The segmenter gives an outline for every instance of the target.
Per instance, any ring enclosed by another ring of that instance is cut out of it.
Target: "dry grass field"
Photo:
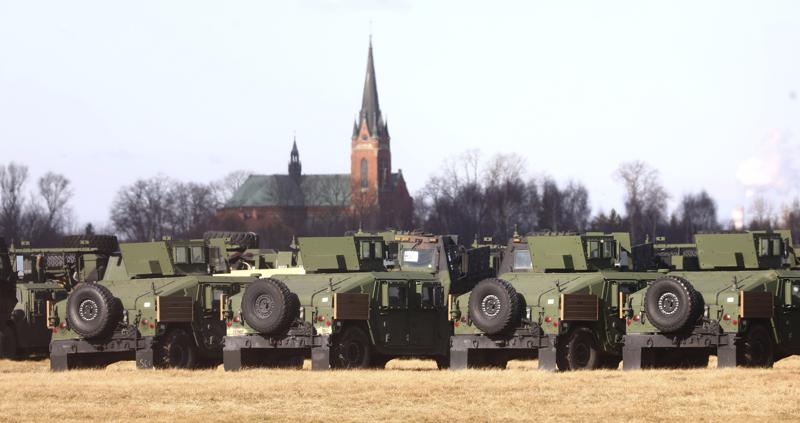
[[[84,370],[65,373],[49,373],[47,361],[23,362],[0,361],[0,421],[251,421],[256,420],[295,421],[490,421],[510,420],[579,421],[713,421],[775,421],[800,420],[800,357],[780,361],[773,370],[718,369],[625,372],[607,371],[550,374],[537,371],[535,362],[511,362],[508,370],[437,371],[432,361],[392,361],[386,370],[321,372],[290,370],[248,370],[237,373],[225,373],[221,368],[202,371],[136,371],[132,362],[118,363],[104,370]]]

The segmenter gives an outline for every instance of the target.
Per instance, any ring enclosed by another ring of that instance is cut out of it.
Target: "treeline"
[[[70,204],[73,194],[70,182],[65,176],[51,172],[47,173],[34,182],[36,187],[29,192],[29,171],[27,166],[13,162],[7,165],[0,165],[0,236],[4,236],[8,242],[26,240],[38,245],[58,245],[64,233],[75,232],[73,213]]]
[[[800,240],[800,199],[776,208],[762,197],[756,197],[748,210],[749,220],[740,228],[731,221],[721,221],[715,200],[704,190],[682,196],[674,210],[667,209],[671,194],[663,185],[657,170],[640,161],[624,163],[612,175],[624,190],[624,206],[622,210],[592,210],[590,193],[582,183],[575,181],[559,184],[549,176],[530,176],[525,161],[517,155],[497,155],[483,161],[478,151],[469,151],[444,162],[440,172],[432,175],[415,197],[414,226],[427,232],[457,234],[464,243],[470,243],[476,235],[491,236],[500,241],[507,240],[515,231],[521,234],[543,231],[630,231],[634,244],[663,235],[670,242],[691,242],[693,234],[699,231],[791,228],[795,240]],[[233,195],[252,172],[236,171],[221,179],[210,183],[184,182],[161,176],[139,180],[118,190],[109,211],[109,226],[98,231],[115,233],[126,241],[144,241],[170,236],[174,238],[198,238],[207,230],[245,230],[245,222],[235,217],[221,217],[217,212]],[[9,241],[29,240],[37,245],[57,245],[63,234],[81,232],[93,233],[96,229],[91,225],[79,225],[72,211],[73,186],[64,175],[49,172],[35,181],[30,180],[27,165],[11,163],[0,167],[0,234]],[[279,226],[265,227],[261,235],[265,246],[285,248],[293,235],[331,235],[340,234],[358,224],[353,216],[317,214],[309,215],[292,209],[279,216]]]
[[[545,231],[630,231],[634,244],[663,235],[670,242],[691,242],[695,232],[743,229],[757,230],[766,229],[791,228],[796,241],[800,235],[800,200],[782,207],[777,214],[763,197],[758,197],[749,210],[752,218],[740,228],[736,228],[733,221],[720,221],[715,200],[703,190],[681,196],[677,208],[671,211],[667,207],[671,195],[663,185],[658,171],[644,162],[636,161],[621,164],[613,176],[624,190],[624,209],[592,212],[589,192],[582,183],[574,181],[560,185],[548,176],[528,177],[525,161],[517,155],[497,155],[483,162],[478,151],[471,151],[444,161],[441,172],[432,176],[415,199],[416,224],[428,232],[457,234],[465,243],[477,236],[492,236],[497,240],[506,240],[516,231],[521,234]]]

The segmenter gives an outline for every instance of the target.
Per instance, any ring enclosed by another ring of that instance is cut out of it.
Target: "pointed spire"
[[[360,113],[360,117],[362,120],[366,119],[369,129],[371,135],[377,135],[380,123],[382,124],[381,119],[374,65],[372,42],[370,35],[368,55],[368,60],[362,99],[362,107]]]
[[[293,146],[290,155],[290,160],[288,170],[290,176],[297,181],[299,182],[302,170],[301,163],[299,157],[299,151],[297,147],[296,138],[296,134],[293,138]]]

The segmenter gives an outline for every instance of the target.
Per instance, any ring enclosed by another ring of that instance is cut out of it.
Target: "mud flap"
[[[557,355],[557,338],[554,334],[547,337],[547,345],[540,348],[538,352],[538,366],[539,370],[550,371],[558,371],[556,359]]]
[[[241,348],[224,348],[223,351],[223,366],[225,371],[237,371],[241,370],[242,366],[242,352]]]
[[[623,348],[623,371],[637,370],[641,369],[642,363],[642,348],[637,346],[637,347],[626,345]]]
[[[311,356],[312,360],[311,367],[313,371],[321,371],[330,370],[331,366],[331,356],[330,352],[331,348],[330,339],[330,335],[322,335],[320,345],[312,347]]]

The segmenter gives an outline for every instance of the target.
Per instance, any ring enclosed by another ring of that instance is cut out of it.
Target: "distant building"
[[[303,174],[296,138],[293,143],[287,174],[251,175],[217,214],[222,221],[240,220],[246,229],[260,232],[275,242],[281,242],[294,235],[315,234],[340,234],[349,228],[382,229],[389,227],[406,229],[410,227],[413,210],[413,201],[408,191],[401,171],[392,172],[390,135],[379,105],[371,41],[370,43],[361,110],[354,124],[350,143],[351,153],[350,174]]]

